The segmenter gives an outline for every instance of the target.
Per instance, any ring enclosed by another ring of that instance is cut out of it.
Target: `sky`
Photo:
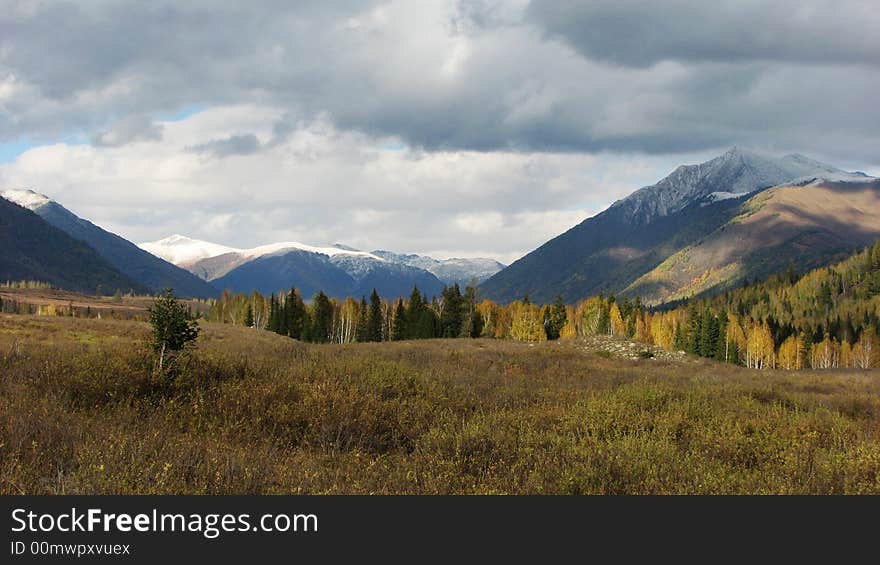
[[[138,243],[179,233],[240,248],[284,240],[431,254],[438,257],[487,256],[510,262],[640,187],[652,184],[679,166],[704,161],[735,145],[775,154],[799,152],[846,169],[880,175],[880,13],[874,0],[563,1],[557,0],[284,1],[280,0],[88,1],[0,0],[0,189],[29,188],[52,197],[77,214]]]

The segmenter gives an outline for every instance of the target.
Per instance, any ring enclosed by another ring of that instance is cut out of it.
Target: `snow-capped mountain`
[[[431,257],[414,254],[400,254],[383,250],[377,250],[372,253],[389,261],[423,269],[429,271],[446,284],[458,284],[463,287],[473,281],[482,282],[503,269],[505,265],[491,258],[454,258],[439,260]]]
[[[141,243],[139,247],[153,254],[179,266],[187,266],[202,260],[229,254],[239,255],[244,261],[268,255],[290,251],[298,250],[326,255],[332,257],[338,255],[349,255],[369,258],[381,261],[380,257],[361,251],[347,249],[341,246],[325,247],[318,247],[296,242],[282,242],[269,244],[252,248],[236,248],[191,238],[177,234],[157,241]]]
[[[846,187],[863,186],[872,193],[879,184],[863,173],[845,171],[798,154],[777,157],[735,147],[721,155],[702,164],[681,166],[655,184],[638,190],[533,251],[480,285],[486,297],[507,302],[529,295],[533,300],[549,302],[559,293],[569,302],[600,293],[632,293],[658,302],[698,287],[704,292],[754,276],[765,275],[781,261],[812,267],[835,259],[837,251],[857,248],[872,230],[829,230],[842,222],[835,214],[835,206],[849,198]],[[672,256],[689,250],[710,236],[721,243],[711,248],[717,256],[699,263],[707,268],[702,270],[687,261],[674,263],[695,269],[688,281],[685,275],[672,279],[654,271]],[[786,197],[786,204],[778,209],[803,211],[801,216],[789,213],[789,225],[772,225],[781,216],[755,215],[768,226],[750,225],[749,238],[714,237],[716,231],[727,234],[740,232],[730,228],[761,207],[769,207],[767,199],[778,199]],[[761,246],[775,230],[790,237],[768,254]],[[820,246],[806,243],[808,234],[814,234],[823,229],[831,242]],[[880,218],[870,204],[864,204],[863,213],[880,227]],[[825,209],[814,205],[821,194],[830,204]],[[775,190],[792,184],[797,190]]]
[[[249,285],[261,291],[273,292],[285,287],[305,284],[305,294],[311,287],[338,295],[348,293],[355,296],[371,291],[373,285],[387,296],[407,295],[415,284],[424,292],[431,294],[438,293],[443,284],[468,284],[472,279],[483,280],[502,269],[503,265],[491,259],[456,259],[442,260],[411,254],[399,254],[387,251],[366,252],[345,245],[317,246],[296,242],[281,242],[245,249],[230,247],[176,234],[162,240],[139,244],[142,248],[182,267],[220,288],[246,289]],[[318,281],[323,281],[324,287],[318,287]]]
[[[0,196],[32,211],[48,223],[89,246],[111,265],[141,285],[144,291],[159,291],[165,288],[173,288],[180,296],[207,298],[218,294],[215,288],[184,270],[141,249],[125,239],[107,231],[74,214],[57,202],[42,194],[26,189],[15,189],[0,192]]]
[[[849,173],[799,154],[792,154],[778,158],[738,147],[734,147],[722,155],[701,164],[681,166],[656,184],[641,189],[612,205],[624,209],[631,220],[641,223],[646,223],[657,217],[670,215],[695,202],[718,200],[737,197],[778,185],[799,183],[809,180],[821,179],[836,180],[865,180],[865,175],[858,173]]]

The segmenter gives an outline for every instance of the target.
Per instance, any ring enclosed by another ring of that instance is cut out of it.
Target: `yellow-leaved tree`
[[[544,329],[542,317],[540,313],[540,309],[537,305],[523,302],[514,302],[510,307],[512,317],[512,321],[510,329],[510,337],[516,340],[530,342],[537,342],[546,341],[547,337]]]

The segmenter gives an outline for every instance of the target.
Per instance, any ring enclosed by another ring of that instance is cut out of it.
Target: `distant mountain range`
[[[30,189],[0,191],[0,220],[3,230],[0,253],[0,280],[39,280],[67,289],[88,292],[132,291],[147,293],[170,287],[180,296],[206,298],[218,296],[222,290],[275,292],[296,286],[307,299],[320,290],[336,297],[369,295],[374,288],[386,298],[408,295],[416,285],[429,296],[439,294],[444,285],[484,280],[505,266],[491,259],[459,259],[441,260],[415,255],[398,254],[385,251],[370,253],[340,245],[319,247],[293,242],[275,243],[251,249],[240,249],[188,238],[178,235],[138,246],[77,216],[52,199]]]
[[[415,285],[430,296],[439,294],[444,285],[479,282],[481,295],[505,303],[527,295],[536,302],[550,302],[560,293],[568,303],[603,292],[642,297],[649,305],[723,291],[792,266],[799,271],[828,264],[880,238],[880,181],[861,172],[848,172],[797,154],[777,157],[735,147],[718,157],[698,165],[681,166],[656,184],[640,189],[506,267],[491,259],[438,259],[383,250],[363,251],[342,245],[320,247],[294,242],[280,242],[249,249],[235,248],[177,235],[138,246],[79,217],[52,200],[31,190],[6,190],[0,199],[0,281],[25,279],[45,281],[60,287],[87,292],[125,290],[152,292],[171,286],[180,296],[213,297],[223,290],[275,292],[296,286],[307,299],[320,289],[335,297],[368,295],[374,288],[386,298],[408,295]]]
[[[337,297],[369,295],[374,287],[382,296],[395,297],[410,294],[414,285],[429,296],[439,294],[445,284],[468,284],[471,280],[482,281],[502,269],[503,265],[491,259],[459,259],[439,260],[424,256],[399,254],[386,251],[365,252],[342,245],[318,247],[297,242],[281,242],[248,249],[233,248],[180,235],[173,235],[162,240],[140,244],[141,248],[190,271],[218,288],[242,292],[257,290],[264,293],[276,292],[294,285],[307,297],[320,290]]]
[[[655,304],[698,294],[717,292],[791,266],[803,270],[832,262],[880,237],[880,181],[860,172],[850,173],[796,154],[778,158],[735,147],[719,157],[698,165],[681,166],[656,184],[641,189],[536,249],[486,281],[480,288],[484,295],[502,302],[512,301],[527,295],[539,302],[551,301],[559,293],[569,302],[602,292],[642,297],[646,302]]]

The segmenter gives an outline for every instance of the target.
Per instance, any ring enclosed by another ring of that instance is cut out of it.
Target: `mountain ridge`
[[[551,302],[558,292],[568,302],[600,293],[620,293],[628,290],[636,280],[655,269],[669,257],[714,232],[738,216],[748,200],[765,190],[791,183],[811,184],[826,176],[841,182],[859,182],[873,179],[863,173],[850,173],[799,154],[792,154],[778,158],[735,147],[718,157],[696,165],[682,165],[656,183],[640,189],[540,246],[482,284],[481,289],[485,296],[505,303],[527,295],[538,301]]]
[[[433,290],[436,286],[436,282],[418,271],[430,274],[442,283],[465,285],[474,280],[483,281],[505,266],[490,258],[453,258],[442,260],[422,255],[397,253],[385,250],[364,251],[338,243],[331,246],[317,246],[296,242],[280,242],[249,248],[236,248],[176,234],[157,241],[140,243],[141,248],[172,261],[205,280],[221,286],[231,281],[243,281],[240,274],[228,279],[227,275],[255,260],[271,256],[279,256],[300,251],[325,256],[330,263],[342,269],[357,283],[367,276],[376,276],[380,268],[398,276],[421,280]],[[280,269],[289,270],[289,262],[276,262]],[[271,264],[264,261],[261,265]]]
[[[118,270],[137,282],[155,292],[168,288],[173,288],[175,292],[183,296],[198,298],[207,298],[216,296],[220,293],[213,287],[187,271],[151,254],[125,239],[102,228],[85,219],[78,216],[53,199],[29,189],[19,189],[0,192],[3,198],[23,206],[36,214],[48,223],[89,246]]]
[[[146,288],[117,269],[86,244],[52,225],[32,211],[5,198],[0,198],[0,281],[30,280],[43,282],[68,290],[89,293],[111,294],[116,291],[126,292],[130,291],[145,292]]]

